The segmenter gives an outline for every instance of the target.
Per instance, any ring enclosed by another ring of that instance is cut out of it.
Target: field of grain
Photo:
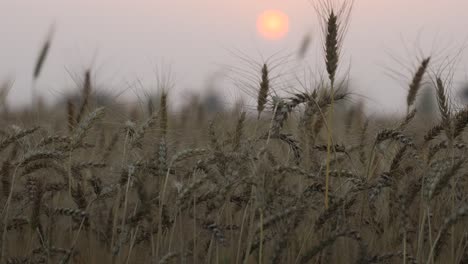
[[[468,263],[468,165],[466,151],[468,108],[456,106],[449,94],[450,76],[431,60],[432,55],[414,60],[419,63],[409,81],[405,114],[400,117],[368,117],[346,87],[346,78],[339,74],[340,54],[351,6],[346,4],[342,7],[316,6],[322,18],[325,74],[322,82],[309,89],[296,88],[294,93],[278,96],[271,80],[271,65],[261,62],[255,74],[256,105],[249,107],[241,105],[215,112],[207,110],[205,105],[194,100],[177,111],[171,112],[168,97],[178,97],[162,87],[158,97],[142,102],[145,107],[127,107],[98,103],[90,71],[85,71],[79,97],[53,107],[36,104],[23,111],[11,111],[3,104],[0,122],[0,176],[1,182],[0,263],[343,263]],[[418,96],[423,88],[433,90],[438,109],[436,114],[419,111]],[[39,79],[50,45],[48,40],[39,54],[33,77]],[[10,85],[2,87],[2,105]]]

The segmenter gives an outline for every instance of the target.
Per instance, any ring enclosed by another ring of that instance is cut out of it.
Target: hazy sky
[[[148,93],[156,82],[156,70],[161,64],[170,65],[178,92],[187,91],[199,91],[215,72],[224,72],[231,67],[247,67],[237,58],[242,54],[259,62],[277,52],[282,56],[297,50],[304,35],[311,33],[312,42],[308,55],[308,65],[291,66],[299,76],[305,67],[314,69],[323,62],[319,54],[321,38],[316,15],[310,0],[0,0],[0,79],[15,78],[15,84],[9,98],[10,104],[20,105],[29,102],[33,65],[51,24],[55,23],[56,29],[50,53],[36,88],[49,98],[58,98],[73,87],[73,79],[80,78],[85,68],[92,67],[96,83],[114,93],[126,90],[128,95],[141,95],[143,85]],[[457,54],[467,43],[468,32],[467,21],[468,0],[356,0],[343,52],[346,65],[350,67],[350,75],[357,95],[364,97],[369,106],[381,112],[396,112],[405,101],[406,85],[421,54],[434,54],[440,63],[444,56]],[[256,20],[258,15],[268,9],[277,9],[286,13],[290,20],[290,32],[284,39],[277,41],[264,40],[256,31]],[[468,57],[465,51],[460,57],[455,74],[458,80],[468,80]],[[218,90],[228,89],[229,79],[219,80]],[[227,93],[229,97],[240,97],[242,93],[231,89]],[[394,71],[407,77],[396,80],[390,76]]]

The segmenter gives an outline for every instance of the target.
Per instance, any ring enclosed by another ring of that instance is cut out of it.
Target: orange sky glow
[[[288,16],[284,13],[278,10],[267,10],[260,14],[257,21],[257,28],[260,34],[264,37],[268,39],[280,39],[284,37],[289,30],[289,20]]]

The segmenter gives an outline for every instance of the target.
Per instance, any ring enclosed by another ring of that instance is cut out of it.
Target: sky
[[[226,96],[226,102],[249,96],[232,85],[249,77],[237,69],[244,69],[255,74],[247,60],[262,63],[268,58],[288,58],[281,71],[285,76],[277,87],[294,86],[295,91],[301,89],[288,81],[294,79],[313,79],[320,75],[323,62],[321,51],[321,29],[311,0],[81,0],[0,0],[0,80],[13,79],[14,85],[8,98],[10,106],[22,106],[30,102],[31,87],[51,102],[75,89],[85,70],[91,67],[95,86],[114,94],[122,94],[121,99],[138,98],[147,93],[156,92],[157,76],[170,72],[175,85],[172,92],[175,105],[190,94],[203,93],[209,81],[217,80],[211,87]],[[394,113],[403,110],[408,84],[420,58],[430,55],[434,57],[434,71],[448,63],[448,58],[456,57],[453,72],[455,76],[454,89],[468,79],[468,56],[463,50],[467,43],[466,19],[468,4],[467,0],[355,0],[348,31],[343,45],[341,74],[349,73],[355,100],[364,100],[368,109],[383,113]],[[266,39],[257,32],[256,19],[264,10],[280,10],[289,16],[289,33],[283,38],[275,41]],[[52,24],[56,28],[50,51],[39,80],[33,85],[32,74],[35,60]],[[311,43],[305,60],[298,60],[295,55],[305,35],[311,35]]]

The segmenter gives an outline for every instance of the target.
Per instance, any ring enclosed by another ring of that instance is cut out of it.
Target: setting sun
[[[289,21],[288,16],[284,13],[280,11],[276,10],[268,10],[259,15],[257,22],[257,30],[263,37],[274,40],[283,38],[287,33],[289,29]]]

